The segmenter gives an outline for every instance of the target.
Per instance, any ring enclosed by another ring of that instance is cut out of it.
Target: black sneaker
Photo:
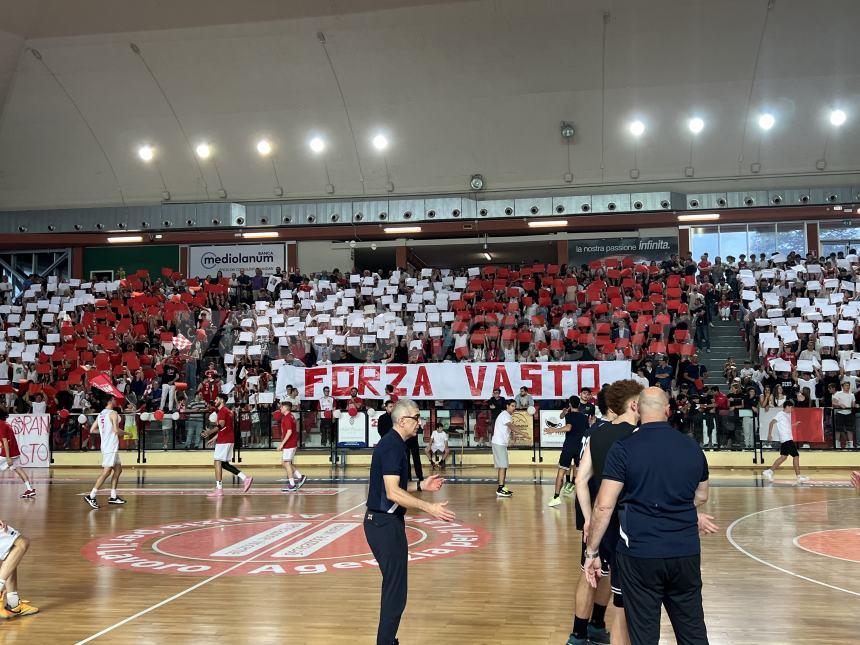
[[[109,504],[117,504],[119,505],[126,504],[126,500],[118,496],[117,497],[113,497],[109,498]]]
[[[499,487],[496,492],[496,496],[499,497],[503,497],[508,498],[512,497],[512,493],[509,491],[501,487]]]
[[[85,497],[84,495],[84,500],[90,507],[94,509],[98,509],[99,505],[95,498],[88,495],[86,495]]]

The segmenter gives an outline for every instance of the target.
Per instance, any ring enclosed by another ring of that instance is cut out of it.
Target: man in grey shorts
[[[491,443],[493,455],[494,466],[498,471],[498,487],[496,493],[496,497],[512,497],[512,492],[505,486],[506,473],[509,465],[507,449],[513,427],[513,414],[517,406],[513,399],[508,399],[505,404],[505,409],[496,417]]]

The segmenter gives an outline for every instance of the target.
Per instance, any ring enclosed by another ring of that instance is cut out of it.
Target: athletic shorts
[[[102,453],[102,468],[111,468],[115,466],[121,466],[121,461],[120,456],[118,452],[111,452],[107,453]]]
[[[234,444],[217,444],[216,442],[214,450],[213,457],[215,461],[228,462],[232,459]]]
[[[284,448],[282,451],[282,461],[293,461],[297,450],[294,446],[293,448]]]
[[[0,532],[0,562],[5,560],[12,548],[16,540],[20,537],[20,533],[12,527],[7,525],[5,532]]]
[[[624,608],[622,591],[616,564],[616,548],[619,538],[619,533],[610,525],[609,529],[602,540],[599,548],[602,560],[608,561],[610,573],[610,585],[613,596],[613,606],[620,608]]]
[[[491,443],[493,456],[494,466],[496,468],[508,468],[509,466],[508,453],[507,446],[495,443]]]
[[[576,462],[580,446],[578,446],[573,442],[565,442],[562,449],[559,459],[559,469],[570,470],[571,464]]]
[[[780,448],[780,455],[783,456],[799,457],[799,453],[795,443],[792,439],[781,443]]]
[[[601,552],[601,572],[603,577],[609,576],[610,572],[609,563],[603,558]],[[585,557],[586,545],[584,541],[582,541],[581,546],[581,570],[584,572]]]
[[[12,462],[11,467],[7,462],[6,457],[0,456],[0,473],[8,469],[15,470],[20,466],[20,457],[18,456],[12,457]]]

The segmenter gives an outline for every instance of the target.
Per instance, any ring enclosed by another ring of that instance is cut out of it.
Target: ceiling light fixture
[[[836,109],[831,112],[829,118],[830,122],[834,127],[838,127],[844,124],[847,119],[847,115],[842,109]]]
[[[211,154],[211,148],[209,144],[204,142],[197,145],[195,151],[197,155],[200,159],[208,159]]]
[[[492,257],[490,253],[486,251],[485,250],[482,254],[484,258],[488,261],[492,261]]]
[[[484,179],[482,175],[476,173],[471,176],[470,180],[469,185],[472,190],[477,191],[482,190],[484,186]]]
[[[279,234],[277,231],[262,231],[260,232],[244,232],[240,235],[246,239],[278,238]]]
[[[325,143],[323,139],[319,137],[315,137],[310,140],[309,145],[310,148],[313,152],[318,154],[324,151],[325,147]]]
[[[568,220],[540,220],[538,221],[532,221],[528,222],[528,226],[532,228],[542,228],[559,227],[563,227],[568,225]]]
[[[154,157],[154,150],[152,146],[148,145],[144,145],[138,148],[138,154],[139,158],[145,162],[150,162]]]
[[[635,120],[629,124],[629,130],[632,135],[637,138],[641,136],[645,131],[645,127],[644,123],[640,120]]]
[[[373,146],[378,150],[381,151],[385,150],[388,146],[389,143],[387,138],[382,134],[377,134],[372,141]]]
[[[143,241],[143,237],[139,235],[133,236],[113,236],[107,238],[107,242],[112,244],[131,243],[139,243]]]
[[[272,146],[270,142],[266,139],[261,139],[256,145],[256,149],[261,156],[268,156],[272,151]]]
[[[420,233],[423,229],[419,226],[403,226],[401,227],[387,227],[383,229],[384,233],[388,234],[409,233]]]
[[[771,129],[775,123],[775,118],[772,114],[768,113],[764,113],[759,116],[758,120],[758,124],[761,129],[766,131]]]
[[[705,124],[702,118],[696,117],[692,117],[688,122],[688,127],[690,131],[694,134],[699,134],[703,129]]]
[[[711,221],[720,219],[720,213],[704,213],[706,214],[682,215],[678,215],[678,221],[682,222],[699,221]]]

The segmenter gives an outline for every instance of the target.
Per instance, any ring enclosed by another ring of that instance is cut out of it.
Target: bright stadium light
[[[635,120],[629,124],[629,130],[632,135],[637,138],[641,136],[645,131],[645,127],[644,123],[640,120]]]
[[[272,146],[270,142],[266,139],[261,139],[256,145],[256,149],[261,156],[268,156],[272,151]]]
[[[143,145],[137,150],[139,158],[145,162],[149,162],[153,160],[154,156],[154,148],[149,145]]]
[[[839,109],[834,109],[836,110],[831,111],[829,119],[831,124],[835,127],[838,127],[842,125],[846,122],[847,116],[843,110]]]
[[[387,138],[382,134],[377,134],[372,141],[373,146],[378,150],[381,151],[385,150],[388,146],[389,143]]]
[[[699,134],[703,129],[705,124],[702,118],[696,117],[692,117],[688,122],[688,127],[690,131],[694,134]]]
[[[772,114],[768,113],[764,113],[759,116],[758,120],[758,124],[761,129],[766,131],[771,129],[775,124],[775,118]]]
[[[208,159],[211,154],[211,148],[209,144],[204,142],[197,145],[195,151],[197,155],[200,159]]]
[[[325,143],[323,139],[319,137],[315,137],[310,140],[309,145],[310,148],[313,152],[318,154],[324,151],[325,147]]]

